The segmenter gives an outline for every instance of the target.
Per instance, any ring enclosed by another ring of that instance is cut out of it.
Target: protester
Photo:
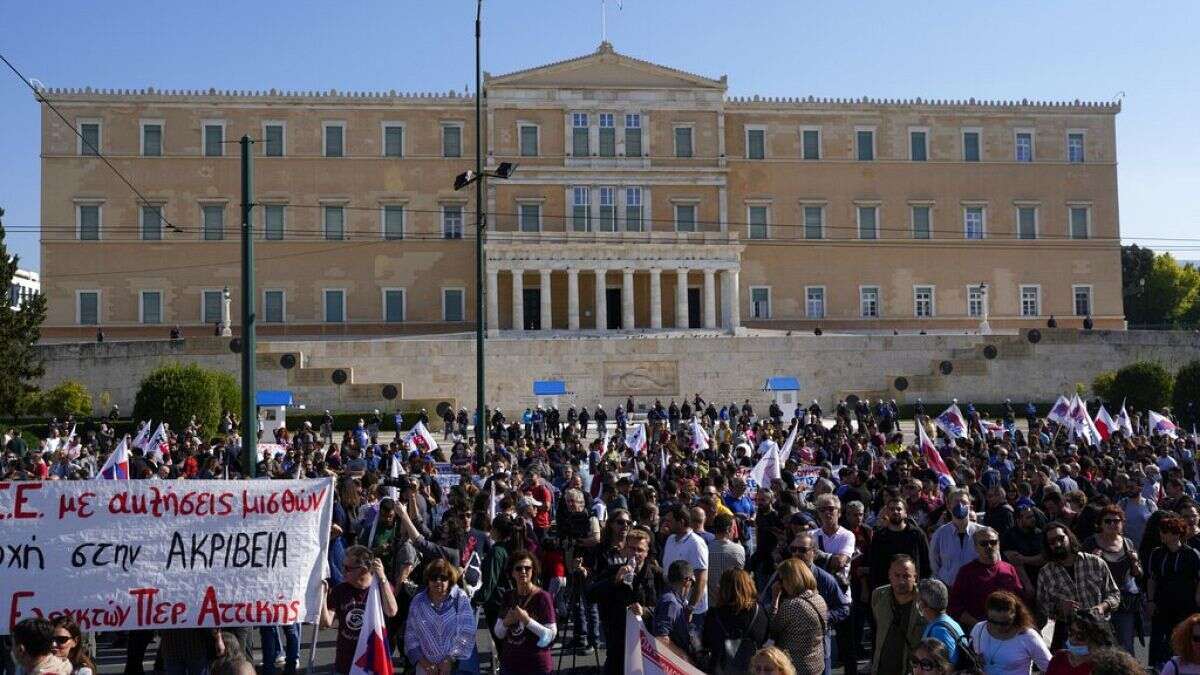
[[[13,625],[11,631],[14,647],[13,656],[23,675],[71,675],[74,669],[72,664],[67,658],[54,654],[54,629],[50,622],[41,618],[26,618]]]
[[[750,672],[754,675],[796,675],[796,670],[786,652],[774,646],[769,646],[761,649],[752,656]]]
[[[984,619],[986,601],[992,592],[1003,590],[1023,598],[1026,591],[1016,570],[1011,564],[1000,560],[999,539],[996,531],[990,527],[984,526],[976,530],[972,538],[978,557],[961,568],[950,592],[949,611],[966,630],[970,630],[975,624]]]
[[[1052,658],[1045,675],[1088,675],[1092,672],[1091,665],[1094,653],[1101,649],[1113,647],[1115,641],[1112,632],[1107,624],[1096,616],[1086,612],[1080,612],[1072,623],[1065,649],[1058,651]]]
[[[1120,591],[1120,605],[1112,614],[1111,620],[1116,636],[1117,644],[1130,653],[1134,653],[1135,627],[1141,617],[1144,597],[1136,582],[1144,576],[1133,541],[1123,535],[1125,515],[1121,508],[1111,504],[1101,508],[1101,532],[1082,543],[1084,550],[1101,558],[1106,563],[1113,578]]]
[[[454,672],[468,672],[458,666],[471,657],[475,647],[476,615],[469,598],[459,586],[460,572],[444,559],[438,558],[425,567],[423,575],[425,586],[413,599],[406,624],[404,651],[410,663],[416,664],[418,675],[448,674]]]
[[[1152,552],[1147,561],[1148,573],[1147,592],[1150,599],[1149,612],[1151,619],[1149,663],[1156,668],[1170,657],[1169,642],[1173,627],[1200,609],[1200,553],[1182,542],[1188,530],[1186,523],[1181,517],[1169,516],[1159,522],[1158,531],[1163,544]]]
[[[1056,620],[1052,644],[1056,649],[1064,643],[1070,624],[1078,610],[1091,611],[1106,619],[1120,604],[1120,593],[1105,562],[1097,556],[1080,551],[1078,542],[1073,532],[1062,523],[1051,523],[1043,532],[1045,550],[1050,562],[1042,568],[1037,585],[1037,604],[1041,614]]]
[[[540,566],[536,557],[527,551],[517,551],[510,559],[514,587],[505,599],[504,604],[508,609],[498,621],[493,630],[495,635],[503,641],[500,651],[500,671],[502,675],[528,674],[533,675],[547,675],[554,669],[550,646],[557,634],[556,617],[553,601],[550,594],[538,587],[534,581],[540,577]]]
[[[815,578],[807,566],[797,559],[788,559],[780,565],[777,580],[772,588],[772,603],[768,610],[770,625],[769,632],[776,645],[786,652],[794,665],[798,674],[817,675],[825,672],[825,645],[828,629],[827,610],[824,601],[817,592]]]
[[[888,566],[889,583],[875,589],[871,597],[871,606],[877,631],[871,672],[876,675],[902,675],[907,668],[912,645],[916,644],[924,633],[926,620],[919,610],[917,599],[917,570],[915,561],[908,555],[896,554]]]
[[[918,582],[917,593],[918,608],[927,623],[922,636],[922,640],[932,638],[941,642],[946,650],[945,658],[952,664],[956,664],[959,641],[965,636],[962,627],[947,614],[948,592],[944,584],[936,579],[926,579]]]
[[[598,576],[588,590],[589,599],[598,604],[607,652],[604,667],[605,674],[615,675],[622,672],[624,663],[626,611],[631,611],[635,616],[645,618],[646,610],[653,608],[666,584],[662,571],[650,556],[650,533],[644,530],[634,528],[625,537],[625,562],[619,566],[613,566]]]
[[[728,675],[744,673],[750,668],[751,658],[766,641],[768,632],[768,615],[758,604],[753,581],[748,573],[739,569],[729,569],[722,574],[709,616],[705,622],[701,639],[703,658],[699,663],[709,675]]]
[[[1033,627],[1033,617],[1020,599],[1014,594],[1004,591],[996,591],[989,596],[986,602],[986,620],[976,624],[970,634],[971,645],[982,661],[982,665],[988,675],[1028,675],[1035,664],[1043,672],[1047,669],[1051,655],[1041,636]]]
[[[945,644],[941,640],[934,638],[924,638],[912,649],[912,655],[909,660],[912,675],[951,675],[954,671],[951,657],[947,651]]]
[[[55,656],[65,658],[71,663],[73,675],[96,675],[96,666],[83,641],[83,636],[77,623],[70,616],[60,616],[52,620],[53,634],[53,652]]]
[[[350,672],[351,662],[357,645],[363,610],[372,584],[378,585],[384,617],[394,617],[398,611],[396,600],[380,560],[373,557],[369,549],[364,546],[355,545],[347,549],[343,562],[343,581],[329,590],[321,621],[323,627],[338,626],[335,654],[335,673],[346,675]]]

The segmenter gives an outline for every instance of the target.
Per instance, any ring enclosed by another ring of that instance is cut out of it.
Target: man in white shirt
[[[667,514],[665,522],[671,533],[668,537],[664,546],[662,564],[663,569],[669,569],[672,562],[684,559],[692,565],[695,581],[685,605],[685,610],[690,611],[693,624],[699,630],[704,614],[708,608],[707,577],[709,565],[707,543],[691,529],[688,508],[677,503]]]
[[[983,526],[971,520],[971,506],[969,492],[961,487],[949,491],[945,504],[951,519],[936,530],[930,540],[930,561],[934,576],[945,584],[948,588],[952,587],[960,567],[979,558],[973,540],[973,534]]]
[[[814,533],[814,539],[819,549],[831,556],[827,569],[837,578],[843,587],[848,587],[848,569],[849,563],[855,552],[856,537],[853,533],[839,524],[841,502],[835,494],[821,494],[815,502],[821,527]]]

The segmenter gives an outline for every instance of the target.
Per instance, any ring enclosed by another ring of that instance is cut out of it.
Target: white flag
[[[625,439],[626,446],[636,455],[645,451],[648,445],[645,426],[641,423],[627,427]]]
[[[1164,435],[1173,439],[1177,437],[1176,426],[1169,418],[1152,410],[1148,412],[1151,435]]]
[[[428,453],[432,452],[439,447],[434,438],[429,432],[423,422],[418,421],[407,434],[403,438],[405,445],[411,452]]]
[[[378,579],[373,581],[369,590],[361,618],[361,626],[356,647],[350,666],[349,675],[392,675],[393,669],[380,596]]]
[[[755,482],[758,487],[769,487],[772,480],[781,479],[780,449],[772,443],[773,447],[769,448],[759,461],[751,471],[750,476]]]
[[[694,416],[691,421],[692,441],[692,449],[697,451],[705,449],[709,446],[710,438],[697,419]]]
[[[790,457],[800,424],[796,422],[793,426],[786,440],[784,445],[779,451],[781,465],[785,465]]]
[[[1128,437],[1133,437],[1133,429],[1131,419],[1126,409],[1124,400],[1119,412],[1116,421],[1118,428]]]

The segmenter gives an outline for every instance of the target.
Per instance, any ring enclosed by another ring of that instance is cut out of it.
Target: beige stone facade
[[[875,331],[977,328],[985,318],[996,330],[1041,326],[1053,314],[1062,326],[1078,325],[1089,315],[1098,328],[1123,328],[1115,144],[1115,103],[730,98],[726,82],[627,58],[606,44],[588,56],[485,79],[484,138],[487,164],[519,163],[512,179],[487,183],[486,322],[493,332],[520,330],[592,331],[761,327]],[[176,324],[192,335],[213,330],[222,288],[230,287],[237,318],[240,226],[238,137],[254,137],[254,216],[259,333],[270,336],[432,333],[467,330],[474,322],[473,192],[452,190],[455,175],[474,165],[474,99],[456,94],[48,90],[48,96],[144,195],[150,209],[44,106],[42,147],[42,275],[49,306],[47,337],[91,336],[99,325],[110,336],[161,336]]]

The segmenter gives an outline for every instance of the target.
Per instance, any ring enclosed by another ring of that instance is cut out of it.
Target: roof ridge
[[[719,79],[668,66],[642,59],[617,51],[610,42],[604,40],[594,52],[592,52],[548,63],[537,65],[493,76],[489,75],[489,79],[499,79],[517,76],[544,69],[556,67],[584,60],[598,55],[609,54],[638,64],[645,65],[691,78],[705,80],[714,84],[723,86],[727,85],[727,75],[722,75]]]

